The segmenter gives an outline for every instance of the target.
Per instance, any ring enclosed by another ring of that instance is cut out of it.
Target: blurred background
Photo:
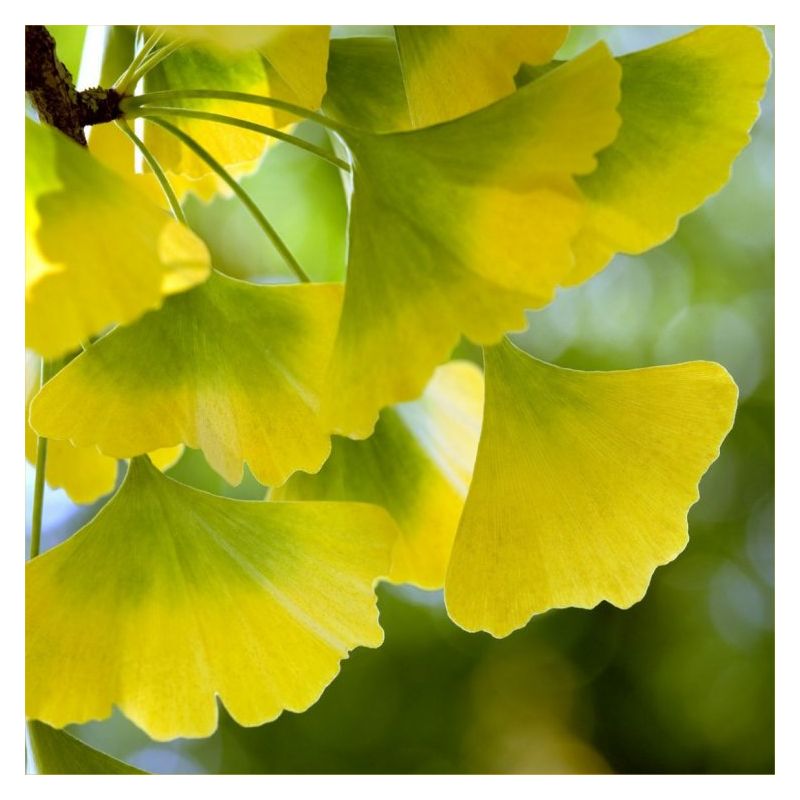
[[[619,257],[588,284],[561,292],[549,307],[529,315],[530,327],[514,341],[542,359],[573,368],[614,370],[706,358],[726,365],[740,387],[740,403],[735,426],[701,485],[701,499],[689,513],[691,543],[676,561],[657,570],[645,599],[627,612],[602,604],[594,610],[552,610],[504,640],[462,632],[445,615],[441,594],[385,585],[379,588],[381,619],[387,638],[379,650],[356,649],[317,704],[302,715],[288,713],[261,728],[241,729],[222,711],[218,732],[208,740],[154,743],[119,714],[105,722],[72,727],[70,731],[91,745],[154,772],[243,773],[763,773],[774,772],[773,500],[774,97],[771,79],[751,145],[736,162],[729,185],[684,221],[673,240],[641,257]],[[315,280],[338,280],[344,275],[346,206],[338,173],[327,164],[280,143],[269,150],[258,171],[242,182]],[[237,277],[260,281],[279,279],[283,266],[237,201],[218,197],[208,205],[191,197],[185,205],[191,224],[210,244],[216,267]],[[677,27],[574,27],[560,55],[570,57],[602,38],[619,54],[647,47],[691,29]],[[100,506],[74,506],[61,491],[46,490],[43,550],[62,540],[88,521]],[[188,451],[169,474],[194,486],[230,496],[261,499],[264,491],[250,476],[235,490],[214,474],[198,452]],[[103,33],[74,26],[52,26],[61,53],[83,86]],[[324,144],[324,132],[303,122],[301,135]],[[381,32],[362,28],[334,30],[336,36]],[[464,343],[458,354],[480,360],[480,351]],[[28,510],[34,471],[28,466]],[[773,30],[764,30],[773,53]]]

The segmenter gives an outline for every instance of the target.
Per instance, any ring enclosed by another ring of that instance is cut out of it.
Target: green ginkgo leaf
[[[113,705],[156,740],[209,736],[217,726],[217,696],[240,725],[258,725],[276,718],[284,709],[301,712],[314,703],[339,670],[340,661],[356,646],[378,647],[383,640],[373,585],[387,573],[397,528],[385,510],[362,503],[267,503],[230,500],[197,491],[164,477],[144,457],[133,460],[121,489],[94,519],[70,539],[26,564],[26,714],[55,727],[109,717]]]
[[[327,92],[323,101],[323,110],[327,116],[354,127],[375,132],[390,132],[410,129],[412,125],[395,41],[391,38],[378,36],[335,39],[331,41],[327,78]]]
[[[89,746],[62,730],[58,730],[38,721],[29,721],[28,730],[32,766],[38,774],[148,774],[133,766],[110,756]]]
[[[331,45],[328,73],[328,90],[324,103],[325,112],[335,119],[364,130],[387,132],[426,126],[465,115],[488,105],[515,91],[514,78],[522,63],[537,64],[549,61],[566,36],[567,26],[395,26],[395,37],[358,37],[334,40]]]
[[[103,331],[108,325],[130,323],[148,310],[160,306],[165,295],[188,288],[207,279],[211,267],[208,252],[201,240],[82,148],[54,128],[26,121],[26,345],[46,358],[54,358],[79,348],[82,342]]]
[[[590,608],[605,600],[625,609],[643,597],[655,568],[674,559],[687,544],[687,512],[698,498],[698,481],[718,455],[720,446],[734,421],[738,388],[723,367],[707,361],[615,372],[580,372],[543,363],[519,350],[507,340],[485,351],[486,393],[484,420],[473,478],[453,548],[445,585],[445,599],[450,617],[467,631],[484,630],[501,637],[524,625],[532,615],[551,609],[572,606]]]
[[[397,47],[411,120],[414,127],[423,127],[459,117],[482,108],[515,91],[514,77],[522,63],[539,64],[548,62],[564,41],[568,31],[568,26],[437,25],[411,26],[395,26]]]
[[[337,432],[362,439],[370,433],[381,407],[418,397],[435,366],[446,359],[462,333],[478,343],[493,343],[506,331],[525,326],[524,309],[546,304],[573,264],[570,244],[583,221],[583,203],[572,176],[591,172],[596,163],[594,153],[611,142],[618,127],[619,67],[602,44],[496,104],[455,121],[420,130],[393,134],[374,134],[347,128],[341,132],[353,154],[354,170],[346,292],[331,370],[330,423]]]
[[[71,362],[44,387],[31,404],[30,421],[36,432],[51,439],[64,439],[81,446],[95,445],[106,455],[128,457],[181,443],[202,450],[209,462],[230,484],[240,483],[246,461],[257,479],[268,485],[282,484],[294,470],[317,471],[330,452],[330,435],[320,419],[321,398],[343,292],[339,284],[252,285],[214,272],[208,282],[195,290],[171,298],[162,310],[147,315],[133,325],[117,328]]]
[[[387,508],[401,530],[394,549],[389,580],[399,583],[408,582],[426,589],[437,589],[442,587],[453,540],[471,477],[480,430],[483,399],[483,383],[481,370],[470,362],[453,361],[438,368],[423,394],[418,400],[383,410],[372,437],[362,442],[336,437],[331,455],[317,476],[297,474],[269,497],[276,500],[341,500],[371,502]]]
[[[759,104],[770,69],[770,56],[762,34],[756,27],[716,26],[701,29],[652,48],[619,58],[622,69],[621,128],[615,142],[598,156],[598,169],[577,181],[588,202],[588,217],[573,246],[577,263],[564,283],[577,284],[599,271],[616,252],[640,253],[668,239],[675,231],[681,217],[696,208],[729,180],[732,162],[749,141],[749,131],[759,115]]]

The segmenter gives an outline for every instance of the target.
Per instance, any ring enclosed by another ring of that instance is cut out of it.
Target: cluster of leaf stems
[[[162,104],[173,101],[194,100],[225,100],[274,108],[315,122],[335,132],[341,132],[344,127],[329,118],[289,102],[269,97],[232,91],[195,89],[161,91],[139,95],[128,94],[129,89],[136,87],[146,74],[186,43],[184,38],[175,39],[162,46],[163,32],[156,30],[148,36],[130,64],[111,87],[123,98],[118,106],[123,115],[114,122],[140,152],[156,178],[176,219],[183,224],[187,222],[179,201],[162,166],[127,121],[141,117],[159,126],[176,138],[206,164],[231,190],[246,208],[299,281],[310,282],[310,278],[297,261],[285,243],[250,196],[222,164],[193,138],[164,118],[171,117],[195,119],[233,126],[260,133],[296,146],[347,172],[352,169],[348,163],[320,147],[280,130],[227,115]],[[39,436],[38,440],[31,527],[30,558],[37,556],[40,551],[44,489],[47,453],[47,438]],[[57,373],[62,364],[42,360],[41,386]],[[84,351],[89,344],[82,344]]]

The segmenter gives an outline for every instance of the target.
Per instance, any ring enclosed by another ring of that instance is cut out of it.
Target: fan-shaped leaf
[[[297,468],[316,472],[330,452],[330,436],[319,417],[320,398],[341,303],[340,284],[306,284],[259,286],[238,281],[215,272],[206,284],[193,291],[171,298],[162,310],[147,315],[134,325],[114,330],[74,360],[49,382],[32,402],[30,420],[36,432],[51,439],[68,439],[81,446],[96,445],[105,455],[128,457],[181,443],[203,450],[210,464],[231,483],[242,481],[243,461],[249,464],[256,478],[268,485],[280,484]]]
[[[445,584],[445,597],[449,614],[462,627],[503,636],[525,624],[532,615],[563,606],[593,607],[604,599],[624,609],[642,598],[655,568],[674,559],[687,544],[687,511],[698,498],[698,481],[716,457],[735,415],[737,388],[726,371],[716,363],[700,362],[616,372],[579,372],[542,363],[505,341],[485,351],[486,407],[474,475],[457,534]]]
[[[46,358],[55,358],[79,347],[80,343],[114,323],[126,324],[161,304],[165,294],[183,290],[206,279],[210,270],[209,256],[203,242],[58,130],[26,120],[26,344]]]
[[[611,141],[616,133],[619,68],[606,48],[600,44],[577,59],[488,108],[452,122],[413,132],[377,135],[349,129],[342,132],[354,155],[355,174],[350,221],[348,273],[343,311],[332,364],[330,418],[337,432],[362,438],[370,433],[380,407],[418,397],[435,366],[446,358],[462,333],[479,343],[494,343],[506,330],[524,327],[524,308],[545,305],[572,264],[570,243],[581,223],[584,206],[571,176],[590,172],[595,165],[594,153]]]
[[[225,499],[191,489],[164,477],[143,458],[132,461],[124,485],[98,516],[69,540],[26,564],[26,704],[28,717],[56,726],[108,717],[114,705],[155,739],[209,736],[217,725],[217,695],[240,725],[258,725],[275,718],[285,709],[301,712],[312,705],[338,671],[340,661],[356,646],[378,646],[382,640],[373,585],[388,572],[396,527],[384,509],[360,503],[260,503]]]

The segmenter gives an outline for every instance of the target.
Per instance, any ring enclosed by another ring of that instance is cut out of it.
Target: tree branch
[[[71,74],[57,56],[55,42],[45,26],[26,25],[26,89],[36,110],[43,121],[57,128],[81,145],[86,146],[87,142],[83,130],[84,126],[111,121],[121,116],[119,105],[122,98],[115,90],[97,87],[78,92],[75,88]]]

